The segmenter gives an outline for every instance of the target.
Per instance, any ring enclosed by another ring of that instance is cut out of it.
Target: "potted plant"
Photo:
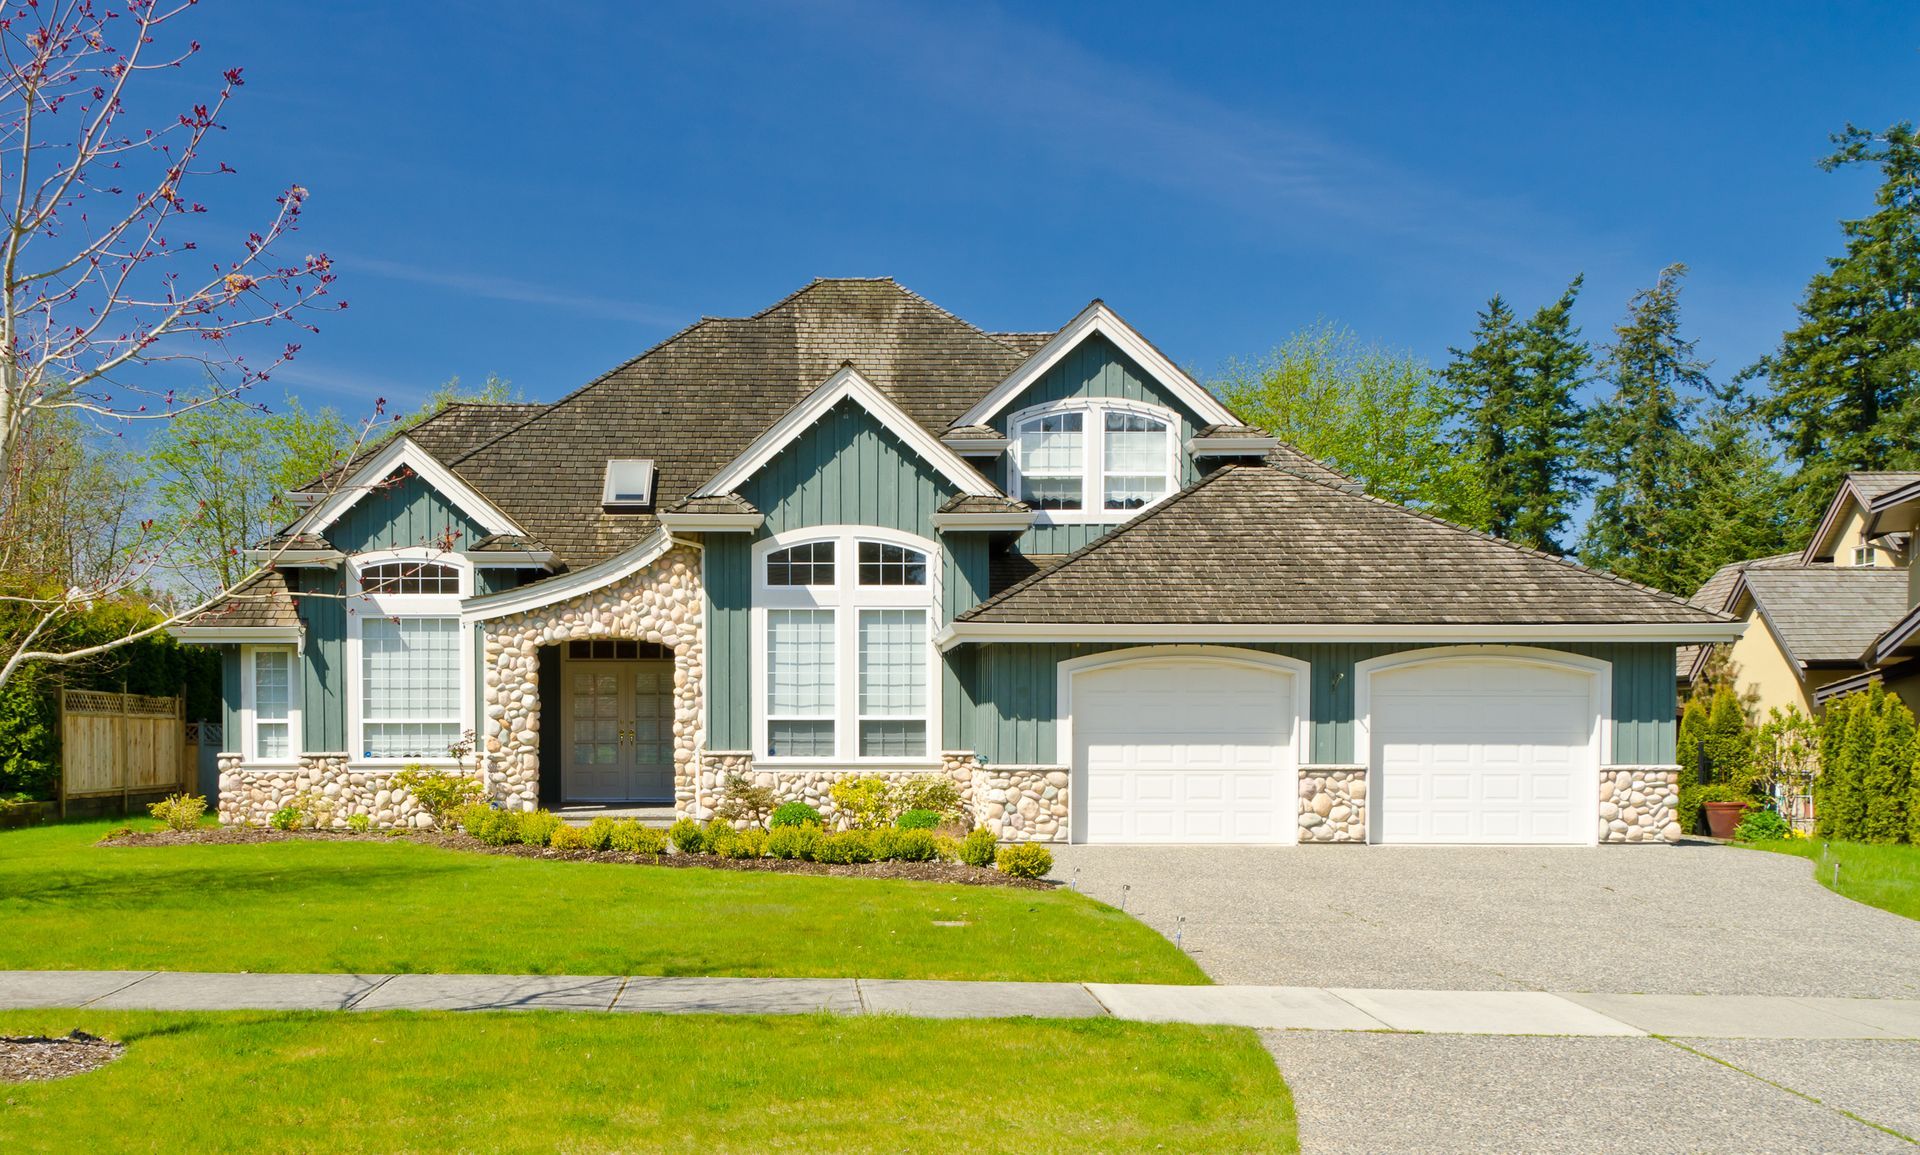
[[[1731,839],[1735,830],[1753,803],[1749,795],[1728,784],[1718,783],[1699,788],[1697,798],[1706,819],[1709,835],[1717,839]]]

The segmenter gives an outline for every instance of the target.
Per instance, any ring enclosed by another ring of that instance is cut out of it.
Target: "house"
[[[1920,572],[1911,565],[1916,524],[1920,519],[1920,472],[1854,472],[1844,479],[1803,551],[1730,564],[1715,573],[1690,600],[1697,606],[1726,612],[1744,623],[1740,638],[1725,647],[1738,688],[1763,718],[1772,708],[1795,708],[1813,715],[1833,697],[1882,682],[1911,707],[1920,707]],[[1678,671],[1684,683],[1697,683],[1706,676],[1710,647],[1683,648]]]
[[[985,332],[888,280],[819,280],[749,318],[704,319],[549,406],[455,406],[313,484],[302,517],[256,551],[272,571],[178,633],[224,650],[229,725],[219,804],[224,820],[258,822],[303,790],[386,824],[416,820],[388,778],[409,762],[467,768],[503,806],[660,805],[707,818],[736,775],[818,803],[842,774],[947,775],[975,820],[1004,838],[1116,842],[1639,842],[1674,838],[1675,646],[1732,640],[1740,628],[1720,613],[1364,495],[1345,477],[1247,426],[1100,300],[1052,332]]]

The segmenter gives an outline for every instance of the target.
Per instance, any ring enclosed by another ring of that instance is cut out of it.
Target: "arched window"
[[[769,759],[810,759],[848,762],[923,761],[933,756],[937,652],[932,642],[936,588],[933,544],[890,531],[852,527],[822,527],[805,540],[789,542],[789,534],[764,545],[754,597],[756,624],[756,754]]]
[[[392,595],[458,595],[460,591],[460,573],[452,566],[432,562],[398,560],[367,565],[360,570],[361,593],[369,596]]]
[[[1123,520],[1171,493],[1176,485],[1178,457],[1174,445],[1179,420],[1171,411],[1117,399],[1078,399],[1022,411],[1011,419],[1013,487],[1021,499],[1040,512],[1040,522]]]

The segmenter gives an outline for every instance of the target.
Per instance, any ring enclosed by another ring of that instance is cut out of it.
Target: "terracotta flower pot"
[[[1752,804],[1742,801],[1740,802],[1707,802],[1703,804],[1710,836],[1717,839],[1731,839],[1735,830]]]

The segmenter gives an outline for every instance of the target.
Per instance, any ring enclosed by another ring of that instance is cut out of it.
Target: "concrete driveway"
[[[1532,848],[1248,847],[1057,847],[1055,876],[1130,911],[1181,944],[1219,982],[1433,989],[1920,998],[1920,923],[1855,903],[1816,885],[1806,860],[1693,842],[1677,847]],[[1920,1130],[1920,1043],[1895,1041],[1510,1038],[1275,1032],[1265,1038],[1295,1093],[1306,1152],[1459,1151],[1915,1151]]]

